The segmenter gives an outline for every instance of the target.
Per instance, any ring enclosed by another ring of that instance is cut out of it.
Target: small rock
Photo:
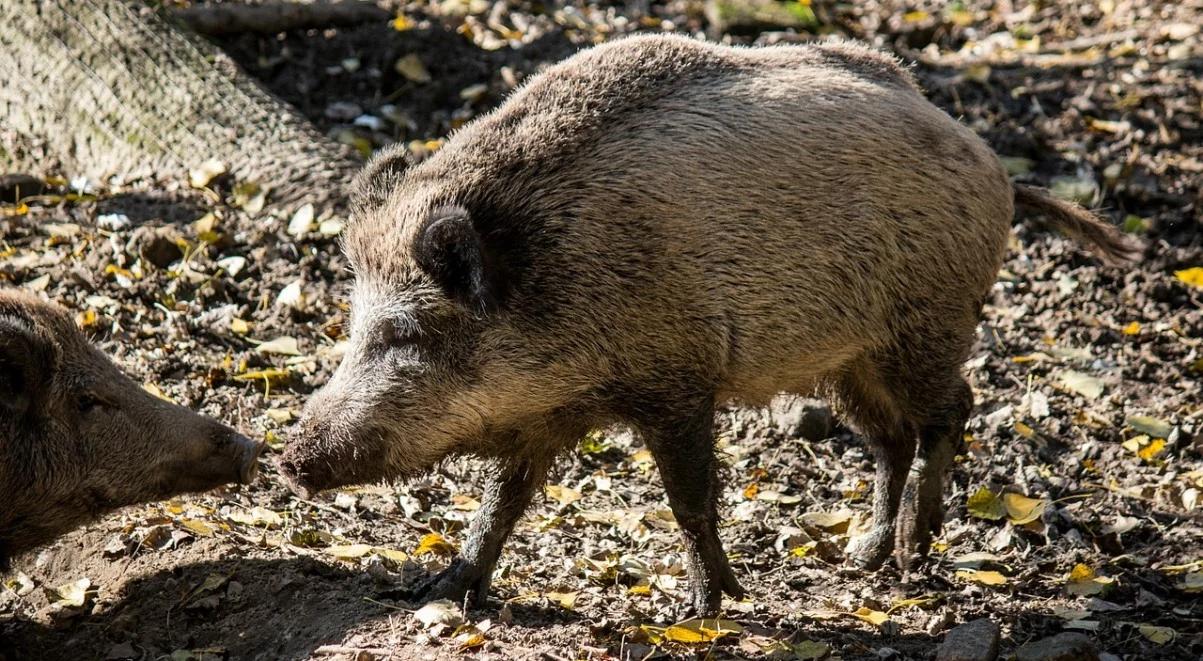
[[[939,647],[936,657],[937,661],[993,661],[998,657],[1000,638],[1000,631],[998,625],[987,619],[978,619],[960,625],[949,631],[944,641]]]
[[[166,268],[183,256],[183,252],[177,241],[179,237],[174,230],[164,227],[143,227],[134,233],[131,242],[136,248],[138,253],[143,259],[159,268]]]
[[[1027,643],[1022,646],[1016,651],[1016,661],[1098,661],[1100,657],[1097,647],[1091,638],[1083,634],[1070,632],[1066,632],[1047,638]]]
[[[363,109],[358,105],[350,102],[340,101],[329,104],[324,111],[325,116],[332,120],[346,122],[351,121],[363,114]]]
[[[783,397],[774,400],[770,408],[770,413],[774,425],[786,436],[814,441],[822,441],[830,436],[833,421],[830,409],[822,401],[798,398]]]
[[[141,656],[133,647],[130,643],[125,642],[111,646],[105,657],[106,661],[111,661],[118,660],[139,658]]]

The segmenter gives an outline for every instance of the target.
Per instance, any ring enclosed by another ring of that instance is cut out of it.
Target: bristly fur
[[[423,471],[450,454],[469,453],[501,459],[460,560],[437,581],[432,593],[455,599],[471,589],[480,597],[504,539],[556,454],[596,426],[624,423],[641,433],[654,455],[686,541],[694,605],[712,612],[721,593],[739,594],[714,528],[718,487],[712,433],[713,407],[729,400],[760,405],[779,392],[822,392],[864,433],[879,463],[872,528],[848,550],[865,567],[879,566],[899,538],[905,550],[923,552],[942,519],[941,487],[974,402],[962,372],[980,312],[1000,268],[1017,198],[1051,213],[1054,222],[1116,252],[1111,233],[1085,213],[1012,186],[999,159],[979,137],[924,99],[909,72],[893,58],[853,43],[737,49],[676,36],[638,36],[588,49],[532,78],[502,106],[461,128],[433,156],[415,166],[398,146],[372,159],[359,177],[344,246],[355,271],[354,329],[347,354],[332,380],[308,402],[299,433],[284,454],[282,473],[306,487],[325,488]],[[447,208],[457,209],[457,225],[427,231]],[[408,329],[405,342],[390,342],[400,322]]]

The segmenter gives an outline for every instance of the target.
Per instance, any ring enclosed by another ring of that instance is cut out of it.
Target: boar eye
[[[419,339],[419,334],[415,325],[409,323],[397,322],[388,324],[384,330],[384,342],[390,348],[400,348],[409,347],[417,343]]]
[[[85,414],[91,412],[99,407],[101,404],[100,400],[89,394],[83,394],[78,397],[77,402],[77,408],[79,412]]]

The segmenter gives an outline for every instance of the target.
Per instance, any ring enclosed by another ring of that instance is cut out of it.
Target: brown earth
[[[303,502],[286,491],[269,468],[255,485],[123,511],[19,561],[0,592],[0,655],[7,659],[245,659],[486,657],[548,659],[711,655],[715,658],[929,658],[952,626],[984,616],[1002,627],[1002,654],[1065,630],[1084,632],[1119,659],[1203,657],[1203,292],[1174,274],[1203,264],[1203,46],[1199,43],[1203,4],[1196,2],[969,2],[963,11],[921,2],[830,3],[814,1],[815,31],[864,38],[910,59],[933,100],[985,136],[1022,179],[1078,196],[1149,242],[1145,259],[1134,268],[1107,268],[1030,221],[1020,223],[968,366],[978,403],[948,490],[946,528],[928,564],[906,573],[892,567],[868,575],[842,567],[842,545],[867,511],[871,462],[859,441],[837,426],[822,443],[799,439],[790,409],[726,412],[719,441],[730,465],[723,536],[750,598],[725,610],[743,631],[698,644],[658,629],[679,620],[683,581],[676,535],[657,476],[637,442],[619,430],[589,440],[562,461],[548,496],[536,504],[507,546],[489,606],[466,614],[475,628],[426,627],[415,620],[403,589],[446,563],[445,545],[420,541],[432,532],[455,544],[479,494],[478,464],[460,460],[408,485],[364,487]],[[198,407],[278,446],[288,442],[288,421],[336,364],[347,276],[333,231],[288,232],[293,209],[249,210],[229,202],[236,182],[216,180],[203,192],[176,181],[98,186],[91,196],[55,194],[0,208],[0,281],[37,290],[79,312],[81,323],[129,370],[176,401]],[[412,24],[225,39],[221,44],[250,72],[328,131],[366,150],[394,140],[413,141],[416,150],[495,104],[523,77],[589,43],[634,30],[714,31],[698,1],[563,4],[448,1],[389,5]],[[798,40],[793,31],[728,26],[740,43]],[[83,607],[68,606],[46,590],[87,578]],[[430,82],[410,80],[393,66],[408,54],[421,60]],[[295,338],[296,356],[256,350],[257,341]],[[150,240],[146,227],[166,227],[183,248]],[[861,608],[889,614],[880,625],[850,614]],[[357,111],[376,117],[373,128],[349,126]],[[295,282],[304,299],[289,305],[278,299]],[[968,501],[982,489],[1015,495]]]

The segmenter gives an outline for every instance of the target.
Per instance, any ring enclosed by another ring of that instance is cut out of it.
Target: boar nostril
[[[239,481],[244,484],[250,484],[255,478],[258,471],[258,461],[265,447],[263,443],[254,442],[242,435],[237,435],[231,440],[240,448],[239,475]]]

